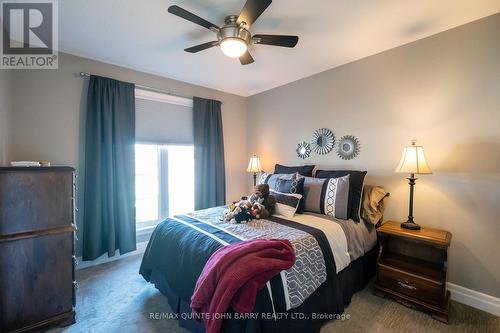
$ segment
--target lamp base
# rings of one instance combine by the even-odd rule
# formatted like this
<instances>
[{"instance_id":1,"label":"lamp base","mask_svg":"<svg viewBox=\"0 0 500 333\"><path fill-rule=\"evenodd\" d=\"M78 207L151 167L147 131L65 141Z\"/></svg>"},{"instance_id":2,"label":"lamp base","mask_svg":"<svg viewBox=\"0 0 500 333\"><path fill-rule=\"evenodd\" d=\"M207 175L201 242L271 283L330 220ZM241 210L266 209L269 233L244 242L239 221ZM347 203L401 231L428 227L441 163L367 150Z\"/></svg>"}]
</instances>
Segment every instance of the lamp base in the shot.
<instances>
[{"instance_id":1,"label":"lamp base","mask_svg":"<svg viewBox=\"0 0 500 333\"><path fill-rule=\"evenodd\" d=\"M401 227L406 229L415 230L419 230L421 229L420 225L417 224L413 222L403 222L405 223L401 223Z\"/></svg>"}]
</instances>

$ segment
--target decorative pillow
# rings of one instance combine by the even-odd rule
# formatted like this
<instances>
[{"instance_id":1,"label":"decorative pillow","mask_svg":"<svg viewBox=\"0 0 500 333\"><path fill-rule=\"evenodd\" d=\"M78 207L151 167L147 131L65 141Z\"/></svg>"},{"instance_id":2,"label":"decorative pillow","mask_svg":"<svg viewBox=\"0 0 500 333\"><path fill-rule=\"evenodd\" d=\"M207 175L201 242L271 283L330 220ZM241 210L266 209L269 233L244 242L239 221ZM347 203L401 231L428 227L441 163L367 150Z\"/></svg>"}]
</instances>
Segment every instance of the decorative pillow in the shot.
<instances>
[{"instance_id":1,"label":"decorative pillow","mask_svg":"<svg viewBox=\"0 0 500 333\"><path fill-rule=\"evenodd\" d=\"M265 172L261 172L258 177L257 183L260 184L269 184L270 182L274 184L278 178L282 178L287 180L291 180L296 178L295 174L270 174ZM272 188L272 186L269 187Z\"/></svg>"},{"instance_id":2,"label":"decorative pillow","mask_svg":"<svg viewBox=\"0 0 500 333\"><path fill-rule=\"evenodd\" d=\"M269 173L262 171L257 178L257 184L269 184L269 182L275 183L278 178L290 179L294 179L296 175L290 174L290 175L283 173ZM271 186L268 187L271 188Z\"/></svg>"},{"instance_id":3,"label":"decorative pillow","mask_svg":"<svg viewBox=\"0 0 500 333\"><path fill-rule=\"evenodd\" d=\"M366 185L363 190L363 198L362 205L361 216L365 221L375 225L382 221L385 208L385 199L391 194L384 189L384 188L380 186L376 186Z\"/></svg>"},{"instance_id":4,"label":"decorative pillow","mask_svg":"<svg viewBox=\"0 0 500 333\"><path fill-rule=\"evenodd\" d=\"M292 174L267 174L263 173L259 178L259 183L268 184L270 189L278 192L292 194L298 194L303 195L304 181L304 177L300 176L296 173ZM303 205L301 204L298 208L297 213L303 213Z\"/></svg>"},{"instance_id":5,"label":"decorative pillow","mask_svg":"<svg viewBox=\"0 0 500 333\"><path fill-rule=\"evenodd\" d=\"M276 214L282 215L288 218L292 218L295 214L300 203L302 196L301 194L297 194L283 193L272 190L269 192L276 198L275 213Z\"/></svg>"},{"instance_id":6,"label":"decorative pillow","mask_svg":"<svg viewBox=\"0 0 500 333\"><path fill-rule=\"evenodd\" d=\"M304 177L304 194L302 200L304 211L312 212L326 215L342 219L349 219L349 213L348 206L350 175L337 178L323 178L323 179L308 177Z\"/></svg>"},{"instance_id":7,"label":"decorative pillow","mask_svg":"<svg viewBox=\"0 0 500 333\"><path fill-rule=\"evenodd\" d=\"M287 176L275 177L271 177L267 182L269 185L270 189L275 190L273 191L280 192L290 194L298 194L303 195L304 181L305 181L304 177L295 177L294 175L285 175ZM293 176L289 178L288 176Z\"/></svg>"},{"instance_id":8,"label":"decorative pillow","mask_svg":"<svg viewBox=\"0 0 500 333\"><path fill-rule=\"evenodd\" d=\"M303 176L312 177L312 173L315 166L315 165L293 166L286 166L278 164L276 164L275 167L274 173L277 174L292 174L297 172L298 173Z\"/></svg>"},{"instance_id":9,"label":"decorative pillow","mask_svg":"<svg viewBox=\"0 0 500 333\"><path fill-rule=\"evenodd\" d=\"M317 170L315 177L318 178L335 178L342 177L346 175L350 175L350 186L348 204L349 217L358 223L360 220L360 216L362 195L364 182L367 173L366 171L344 170Z\"/></svg>"}]
</instances>

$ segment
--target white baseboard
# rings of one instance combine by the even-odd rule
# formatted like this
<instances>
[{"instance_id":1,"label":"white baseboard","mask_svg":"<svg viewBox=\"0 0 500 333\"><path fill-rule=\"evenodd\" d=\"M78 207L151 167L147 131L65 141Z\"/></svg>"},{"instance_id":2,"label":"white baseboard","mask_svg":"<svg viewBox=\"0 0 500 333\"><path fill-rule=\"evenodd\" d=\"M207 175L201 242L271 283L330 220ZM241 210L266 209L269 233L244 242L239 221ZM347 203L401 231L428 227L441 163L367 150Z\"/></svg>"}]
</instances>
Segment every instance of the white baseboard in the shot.
<instances>
[{"instance_id":1,"label":"white baseboard","mask_svg":"<svg viewBox=\"0 0 500 333\"><path fill-rule=\"evenodd\" d=\"M90 261L82 261L82 257L77 257L78 264L75 269L78 270L94 266L128 257L139 254L144 253L148 243L146 240L145 242L137 243L136 250L123 255L119 255L115 254L115 256L109 257L105 254L98 258L94 260Z\"/></svg>"},{"instance_id":2,"label":"white baseboard","mask_svg":"<svg viewBox=\"0 0 500 333\"><path fill-rule=\"evenodd\" d=\"M476 291L448 282L447 287L451 294L451 299L456 301L487 312L500 317L500 299L480 292Z\"/></svg>"}]
</instances>

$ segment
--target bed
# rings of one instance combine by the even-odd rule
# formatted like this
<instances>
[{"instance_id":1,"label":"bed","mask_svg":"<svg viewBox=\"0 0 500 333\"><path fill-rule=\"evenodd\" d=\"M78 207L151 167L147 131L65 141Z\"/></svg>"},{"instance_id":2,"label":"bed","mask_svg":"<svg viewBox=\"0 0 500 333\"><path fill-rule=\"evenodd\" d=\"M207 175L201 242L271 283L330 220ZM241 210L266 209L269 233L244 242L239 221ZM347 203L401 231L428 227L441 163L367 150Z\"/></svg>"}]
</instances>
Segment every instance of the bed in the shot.
<instances>
[{"instance_id":1,"label":"bed","mask_svg":"<svg viewBox=\"0 0 500 333\"><path fill-rule=\"evenodd\" d=\"M374 274L378 249L375 227L369 223L338 219L329 216L312 213L297 214L290 218L276 215L266 219L254 220L244 224L226 223L221 218L225 207L215 207L169 218L159 224L154 231L149 242L140 267L140 274L166 296L180 326L194 332L204 332L203 324L192 319L190 301L197 279L210 255L224 245L251 239L274 239L281 238L290 240L298 258L293 267L275 276L258 294L253 313L245 316L229 312L224 317L222 332L319 332L322 325L329 320L341 318L345 307L349 304L353 294L363 288Z\"/></svg>"}]
</instances>

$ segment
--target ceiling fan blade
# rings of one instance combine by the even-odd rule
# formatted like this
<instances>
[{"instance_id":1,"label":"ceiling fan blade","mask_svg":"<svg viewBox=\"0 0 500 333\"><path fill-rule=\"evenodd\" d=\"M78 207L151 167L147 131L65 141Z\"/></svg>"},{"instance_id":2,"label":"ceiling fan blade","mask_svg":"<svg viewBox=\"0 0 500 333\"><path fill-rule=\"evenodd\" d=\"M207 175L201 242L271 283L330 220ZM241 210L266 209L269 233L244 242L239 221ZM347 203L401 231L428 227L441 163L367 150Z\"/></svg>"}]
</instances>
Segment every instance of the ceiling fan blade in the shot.
<instances>
[{"instance_id":1,"label":"ceiling fan blade","mask_svg":"<svg viewBox=\"0 0 500 333\"><path fill-rule=\"evenodd\" d=\"M245 22L247 26L247 28L251 26L257 19L266 9L272 2L272 0L247 0L237 20L238 23Z\"/></svg>"},{"instance_id":2,"label":"ceiling fan blade","mask_svg":"<svg viewBox=\"0 0 500 333\"><path fill-rule=\"evenodd\" d=\"M188 48L184 49L184 51L191 53L195 53L212 47L218 45L218 41L210 41L212 42L208 42L201 44Z\"/></svg>"},{"instance_id":3,"label":"ceiling fan blade","mask_svg":"<svg viewBox=\"0 0 500 333\"><path fill-rule=\"evenodd\" d=\"M168 8L168 12L175 15L185 19L199 25L211 30L214 31L214 30L218 32L220 29L218 26L182 8L176 5L173 5Z\"/></svg>"},{"instance_id":4,"label":"ceiling fan blade","mask_svg":"<svg viewBox=\"0 0 500 333\"><path fill-rule=\"evenodd\" d=\"M240 57L239 58L241 64L243 65L247 65L253 63L254 61L253 57L252 57L248 51L248 49L245 54L244 54Z\"/></svg>"},{"instance_id":5,"label":"ceiling fan blade","mask_svg":"<svg viewBox=\"0 0 500 333\"><path fill-rule=\"evenodd\" d=\"M258 34L253 36L252 40L257 44L263 44L276 46L287 47L294 48L298 42L299 38L298 36L282 35L270 35Z\"/></svg>"}]
</instances>

